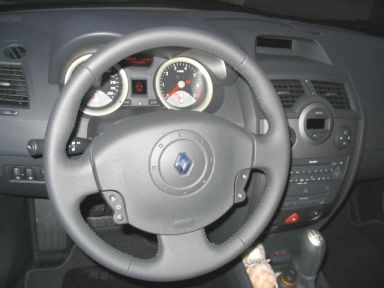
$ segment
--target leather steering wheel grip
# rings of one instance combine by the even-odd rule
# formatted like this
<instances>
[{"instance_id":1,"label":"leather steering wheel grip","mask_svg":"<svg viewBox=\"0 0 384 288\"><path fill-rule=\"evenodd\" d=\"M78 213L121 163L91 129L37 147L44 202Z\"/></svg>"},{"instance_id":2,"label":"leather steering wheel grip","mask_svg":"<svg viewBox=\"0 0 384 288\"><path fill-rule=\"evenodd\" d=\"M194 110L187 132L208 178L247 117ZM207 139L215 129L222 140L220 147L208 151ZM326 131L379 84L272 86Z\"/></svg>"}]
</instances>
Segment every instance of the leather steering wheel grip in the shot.
<instances>
[{"instance_id":1,"label":"leather steering wheel grip","mask_svg":"<svg viewBox=\"0 0 384 288\"><path fill-rule=\"evenodd\" d=\"M290 154L288 127L285 113L273 87L260 68L244 51L231 41L218 35L190 28L176 27L158 27L143 30L127 35L107 45L98 51L87 61L80 66L63 89L62 94L57 100L51 114L46 133L45 157L44 162L48 192L59 218L68 234L83 251L100 264L122 275L150 281L173 281L187 279L207 273L224 265L238 256L256 240L268 224L276 210L283 195L289 170ZM269 132L265 135L254 135L247 131L253 143L253 159L249 159L252 168L263 170L267 176L267 185L263 196L243 227L225 242L219 245L213 245L207 240L203 229L177 235L159 235L159 251L156 258L148 260L139 259L121 252L106 243L96 235L80 215L79 204L88 195L99 191L100 185L94 176L94 168L92 164L92 143L80 159L69 159L65 153L65 146L74 127L82 96L102 73L116 63L127 56L151 49L171 46L182 47L203 50L222 59L231 66L246 80L269 123ZM194 253L189 253L191 246Z\"/></svg>"}]
</instances>

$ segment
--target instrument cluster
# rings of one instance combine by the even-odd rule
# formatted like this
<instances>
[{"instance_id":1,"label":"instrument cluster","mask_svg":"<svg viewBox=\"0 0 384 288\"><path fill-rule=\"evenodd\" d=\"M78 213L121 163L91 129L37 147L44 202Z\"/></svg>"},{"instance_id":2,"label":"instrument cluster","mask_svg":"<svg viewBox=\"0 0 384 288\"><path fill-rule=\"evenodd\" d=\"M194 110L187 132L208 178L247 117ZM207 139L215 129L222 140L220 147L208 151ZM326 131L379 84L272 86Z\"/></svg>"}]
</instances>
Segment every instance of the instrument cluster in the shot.
<instances>
[{"instance_id":1,"label":"instrument cluster","mask_svg":"<svg viewBox=\"0 0 384 288\"><path fill-rule=\"evenodd\" d=\"M204 111L210 104L212 99L214 86L211 75L206 66L196 57L191 57L180 55L173 57L159 57L142 54L127 57L103 73L99 80L95 82L84 97L82 103L81 111L85 114L92 116L102 116L110 114L122 107L130 107L134 108L147 107L162 107L172 110L181 110ZM76 69L82 63L92 56L92 52L80 56L72 60L65 73L64 84L66 84Z\"/></svg>"}]
</instances>

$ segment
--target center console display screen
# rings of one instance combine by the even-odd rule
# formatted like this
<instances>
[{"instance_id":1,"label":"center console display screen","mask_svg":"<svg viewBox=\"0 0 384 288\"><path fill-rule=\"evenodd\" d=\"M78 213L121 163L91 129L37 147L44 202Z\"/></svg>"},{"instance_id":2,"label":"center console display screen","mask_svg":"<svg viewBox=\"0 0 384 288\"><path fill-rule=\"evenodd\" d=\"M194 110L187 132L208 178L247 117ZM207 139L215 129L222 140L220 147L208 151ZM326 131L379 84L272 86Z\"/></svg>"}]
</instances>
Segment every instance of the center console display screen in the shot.
<instances>
[{"instance_id":1,"label":"center console display screen","mask_svg":"<svg viewBox=\"0 0 384 288\"><path fill-rule=\"evenodd\" d=\"M325 119L323 118L308 118L306 121L306 129L311 130L317 130L324 129L325 127Z\"/></svg>"}]
</instances>

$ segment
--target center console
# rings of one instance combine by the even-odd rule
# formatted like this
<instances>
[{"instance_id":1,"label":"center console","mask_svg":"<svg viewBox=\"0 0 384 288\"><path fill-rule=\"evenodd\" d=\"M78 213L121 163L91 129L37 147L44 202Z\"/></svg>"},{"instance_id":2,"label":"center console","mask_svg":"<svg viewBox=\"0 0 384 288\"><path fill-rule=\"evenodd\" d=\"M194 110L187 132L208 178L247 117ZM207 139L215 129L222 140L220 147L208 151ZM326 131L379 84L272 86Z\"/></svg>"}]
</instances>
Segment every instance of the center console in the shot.
<instances>
[{"instance_id":1,"label":"center console","mask_svg":"<svg viewBox=\"0 0 384 288\"><path fill-rule=\"evenodd\" d=\"M331 90L325 92L328 97L321 97L320 92L316 90L313 84L315 81L303 80L303 96L298 98L292 107L286 107L291 136L292 156L291 167L284 198L281 203L281 207L270 228L271 231L281 231L299 228L315 222L329 215L335 203L340 196L340 191L343 187L352 157L353 157L359 120L351 108L341 110L338 102L333 101L338 94ZM283 86L280 79L279 88L284 87L286 91L281 94L277 88L278 95L287 95L289 86ZM338 84L345 86L345 96L348 88L346 84ZM335 82L323 82L336 84Z\"/></svg>"}]
</instances>

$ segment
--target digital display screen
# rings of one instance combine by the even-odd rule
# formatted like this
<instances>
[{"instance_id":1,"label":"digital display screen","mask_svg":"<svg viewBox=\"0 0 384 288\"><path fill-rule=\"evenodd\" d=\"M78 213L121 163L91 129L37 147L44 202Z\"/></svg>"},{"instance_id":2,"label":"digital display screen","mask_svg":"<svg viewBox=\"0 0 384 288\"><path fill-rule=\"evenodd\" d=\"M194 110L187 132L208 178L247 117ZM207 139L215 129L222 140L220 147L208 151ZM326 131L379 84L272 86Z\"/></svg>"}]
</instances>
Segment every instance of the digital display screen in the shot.
<instances>
[{"instance_id":1,"label":"digital display screen","mask_svg":"<svg viewBox=\"0 0 384 288\"><path fill-rule=\"evenodd\" d=\"M147 95L147 81L145 80L132 80L132 93L133 95L142 96Z\"/></svg>"},{"instance_id":2,"label":"digital display screen","mask_svg":"<svg viewBox=\"0 0 384 288\"><path fill-rule=\"evenodd\" d=\"M130 57L125 58L125 63L126 61L127 65L131 66L148 67L152 65L153 61L153 57L151 56L139 54L135 54L137 55L128 56Z\"/></svg>"},{"instance_id":3,"label":"digital display screen","mask_svg":"<svg viewBox=\"0 0 384 288\"><path fill-rule=\"evenodd\" d=\"M260 47L277 48L288 49L292 49L292 40L288 39L279 38L269 37L264 37L262 36L257 38L257 46Z\"/></svg>"},{"instance_id":4,"label":"digital display screen","mask_svg":"<svg viewBox=\"0 0 384 288\"><path fill-rule=\"evenodd\" d=\"M325 127L325 119L323 118L308 118L306 122L306 128L309 130L317 130L324 129Z\"/></svg>"}]
</instances>

